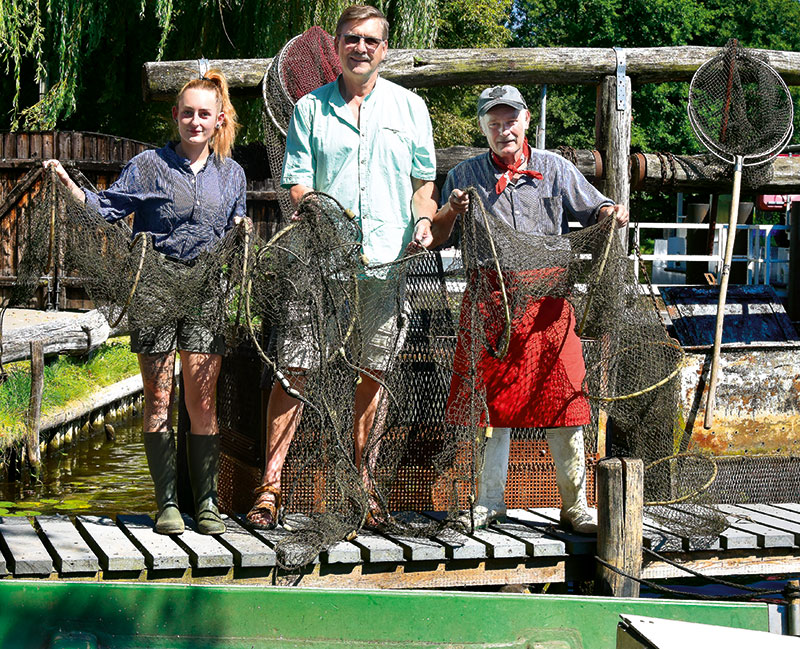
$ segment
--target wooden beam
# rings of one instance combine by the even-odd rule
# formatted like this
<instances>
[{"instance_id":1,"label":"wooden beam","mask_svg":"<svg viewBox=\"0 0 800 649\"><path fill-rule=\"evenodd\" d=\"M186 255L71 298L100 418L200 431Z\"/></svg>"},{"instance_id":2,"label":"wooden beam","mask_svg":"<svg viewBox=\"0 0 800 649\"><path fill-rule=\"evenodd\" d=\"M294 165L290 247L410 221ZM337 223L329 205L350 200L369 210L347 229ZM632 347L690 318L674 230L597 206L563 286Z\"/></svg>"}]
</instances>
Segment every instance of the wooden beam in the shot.
<instances>
[{"instance_id":1,"label":"wooden beam","mask_svg":"<svg viewBox=\"0 0 800 649\"><path fill-rule=\"evenodd\" d=\"M631 118L632 114L631 83L630 77L606 76L598 89L598 126L596 134L596 144L598 149L605 151L605 175L603 185L604 194L616 202L629 208L630 200L630 166ZM623 249L627 249L627 227L618 231Z\"/></svg>"},{"instance_id":2,"label":"wooden beam","mask_svg":"<svg viewBox=\"0 0 800 649\"><path fill-rule=\"evenodd\" d=\"M598 84L606 76L615 73L616 59L613 48L515 48L487 49L389 50L381 75L406 87L428 87L458 85L523 84ZM632 48L626 50L627 73L636 84L672 81L689 81L697 68L719 52L718 48L690 46L674 47ZM185 82L199 75L198 60L149 62L143 65L143 91L145 100L172 100ZM232 93L249 96L261 96L261 81L273 59L223 59L209 61L210 66L221 70L227 76ZM800 85L800 52L754 50L764 55L789 85Z\"/></svg>"},{"instance_id":3,"label":"wooden beam","mask_svg":"<svg viewBox=\"0 0 800 649\"><path fill-rule=\"evenodd\" d=\"M2 218L21 198L30 187L39 177L42 174L43 168L40 162L38 165L32 168L20 178L11 190L10 190L2 204L0 204L0 218Z\"/></svg>"},{"instance_id":4,"label":"wooden beam","mask_svg":"<svg viewBox=\"0 0 800 649\"><path fill-rule=\"evenodd\" d=\"M30 341L30 369L31 383L29 405L27 416L26 447L27 460L33 472L38 473L41 461L39 441L39 436L41 420L41 407L42 403L44 362L43 345L40 340Z\"/></svg>"},{"instance_id":5,"label":"wooden beam","mask_svg":"<svg viewBox=\"0 0 800 649\"><path fill-rule=\"evenodd\" d=\"M597 464L598 516L597 554L600 559L621 572L616 571L598 562L596 584L597 594L619 597L639 597L639 583L628 577L638 578L641 573L642 557L643 503L643 464L641 459L623 458L606 458Z\"/></svg>"}]
</instances>

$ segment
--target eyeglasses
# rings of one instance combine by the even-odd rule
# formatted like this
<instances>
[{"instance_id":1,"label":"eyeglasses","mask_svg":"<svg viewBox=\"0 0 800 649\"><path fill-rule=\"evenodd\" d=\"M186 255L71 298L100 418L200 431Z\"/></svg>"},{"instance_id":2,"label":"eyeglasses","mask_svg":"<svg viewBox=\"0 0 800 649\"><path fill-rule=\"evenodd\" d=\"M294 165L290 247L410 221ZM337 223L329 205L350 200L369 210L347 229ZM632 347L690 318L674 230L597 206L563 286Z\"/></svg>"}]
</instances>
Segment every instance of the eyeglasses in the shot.
<instances>
[{"instance_id":1,"label":"eyeglasses","mask_svg":"<svg viewBox=\"0 0 800 649\"><path fill-rule=\"evenodd\" d=\"M386 39L381 39L376 37L364 36L352 33L347 33L340 36L343 39L344 43L347 47L357 47L363 39L366 50L373 53L384 41Z\"/></svg>"}]
</instances>

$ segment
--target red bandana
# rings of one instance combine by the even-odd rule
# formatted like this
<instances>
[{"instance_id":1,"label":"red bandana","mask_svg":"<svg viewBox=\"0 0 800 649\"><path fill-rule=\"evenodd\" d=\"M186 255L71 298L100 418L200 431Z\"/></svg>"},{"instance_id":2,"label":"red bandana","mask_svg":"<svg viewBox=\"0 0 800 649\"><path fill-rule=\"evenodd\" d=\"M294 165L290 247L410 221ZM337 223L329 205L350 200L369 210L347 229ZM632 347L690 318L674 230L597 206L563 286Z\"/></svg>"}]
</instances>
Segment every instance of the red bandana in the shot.
<instances>
[{"instance_id":1,"label":"red bandana","mask_svg":"<svg viewBox=\"0 0 800 649\"><path fill-rule=\"evenodd\" d=\"M499 179L496 185L496 192L498 195L502 193L511 179L516 174L526 175L540 180L544 178L541 173L537 171L525 169L520 169L530 157L530 147L526 138L523 144L523 154L520 160L517 164L506 165L492 150L491 155L492 162L501 170L505 172Z\"/></svg>"}]
</instances>

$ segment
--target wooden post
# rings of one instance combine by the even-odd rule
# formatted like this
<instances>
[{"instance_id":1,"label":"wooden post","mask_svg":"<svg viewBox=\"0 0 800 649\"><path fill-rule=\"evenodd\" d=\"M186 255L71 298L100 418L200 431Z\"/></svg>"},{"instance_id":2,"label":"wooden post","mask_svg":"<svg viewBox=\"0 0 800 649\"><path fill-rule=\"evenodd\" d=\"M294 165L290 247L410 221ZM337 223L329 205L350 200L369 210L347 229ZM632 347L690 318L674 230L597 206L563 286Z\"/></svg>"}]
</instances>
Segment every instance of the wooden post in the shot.
<instances>
[{"instance_id":1,"label":"wooden post","mask_svg":"<svg viewBox=\"0 0 800 649\"><path fill-rule=\"evenodd\" d=\"M788 293L788 315L792 321L797 322L800 318L800 295L797 294L800 289L800 203L793 203L790 215L790 243L789 266Z\"/></svg>"},{"instance_id":2,"label":"wooden post","mask_svg":"<svg viewBox=\"0 0 800 649\"><path fill-rule=\"evenodd\" d=\"M40 454L39 435L41 416L41 405L43 389L44 356L43 351L43 345L41 341L34 341L30 343L31 362L31 387L27 423L26 446L27 460L34 472L38 472L41 460Z\"/></svg>"},{"instance_id":3,"label":"wooden post","mask_svg":"<svg viewBox=\"0 0 800 649\"><path fill-rule=\"evenodd\" d=\"M606 76L599 87L598 97L596 131L596 145L599 150L605 152L604 169L605 180L603 187L604 194L616 202L630 208L630 164L631 120L632 115L631 100L631 78L625 75L618 104L617 76ZM623 246L627 251L628 228L620 229L619 234Z\"/></svg>"},{"instance_id":4,"label":"wooden post","mask_svg":"<svg viewBox=\"0 0 800 649\"><path fill-rule=\"evenodd\" d=\"M598 526L597 547L598 557L628 575L638 578L641 574L642 552L643 463L641 459L623 458L607 458L598 462L596 476L598 504ZM596 594L620 597L638 597L640 588L639 583L610 569L598 562L596 577Z\"/></svg>"}]
</instances>

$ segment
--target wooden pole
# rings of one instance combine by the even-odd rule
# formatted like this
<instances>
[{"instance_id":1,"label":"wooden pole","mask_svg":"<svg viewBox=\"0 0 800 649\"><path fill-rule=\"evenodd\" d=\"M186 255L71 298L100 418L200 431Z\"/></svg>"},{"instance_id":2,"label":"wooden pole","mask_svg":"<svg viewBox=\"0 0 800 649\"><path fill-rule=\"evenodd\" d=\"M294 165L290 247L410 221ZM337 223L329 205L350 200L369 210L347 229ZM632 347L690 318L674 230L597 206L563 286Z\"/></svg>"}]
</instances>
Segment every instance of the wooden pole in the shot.
<instances>
[{"instance_id":1,"label":"wooden pole","mask_svg":"<svg viewBox=\"0 0 800 649\"><path fill-rule=\"evenodd\" d=\"M596 476L598 503L598 524L597 547L598 557L625 574L620 574L598 562L596 576L596 594L620 597L639 597L640 584L625 575L637 578L641 575L642 553L643 463L641 459L623 458L607 458L598 462Z\"/></svg>"},{"instance_id":2,"label":"wooden pole","mask_svg":"<svg viewBox=\"0 0 800 649\"><path fill-rule=\"evenodd\" d=\"M605 76L615 74L616 56L613 48L482 48L478 49L449 49L389 50L381 70L381 76L406 87L416 88L461 85L528 84L598 84ZM626 49L627 72L638 84L671 81L688 82L699 67L719 53L719 48L691 46ZM198 60L148 62L142 67L144 100L163 100L172 101L184 83L199 76L200 68ZM220 59L209 61L209 65L225 73L232 92L241 96L261 97L261 83L272 59ZM787 51L753 50L764 56L790 86L800 84L800 53Z\"/></svg>"},{"instance_id":3,"label":"wooden pole","mask_svg":"<svg viewBox=\"0 0 800 649\"><path fill-rule=\"evenodd\" d=\"M795 322L800 320L800 287L800 203L793 203L790 214L790 241L789 264L788 293L788 314L791 320Z\"/></svg>"},{"instance_id":4,"label":"wooden pole","mask_svg":"<svg viewBox=\"0 0 800 649\"><path fill-rule=\"evenodd\" d=\"M599 88L598 101L598 117L596 125L596 141L598 150L605 151L603 193L614 201L629 208L630 200L630 164L631 118L632 114L631 103L631 77L624 77L621 85L618 104L618 84L616 76L609 76L604 78ZM619 230L619 235L624 249L627 249L628 227Z\"/></svg>"},{"instance_id":5,"label":"wooden pole","mask_svg":"<svg viewBox=\"0 0 800 649\"><path fill-rule=\"evenodd\" d=\"M34 472L38 472L41 462L39 440L39 435L41 416L41 405L43 389L44 356L43 351L43 345L41 341L32 341L30 345L31 359L30 363L31 385L29 405L27 420L26 451L28 462Z\"/></svg>"},{"instance_id":6,"label":"wooden pole","mask_svg":"<svg viewBox=\"0 0 800 649\"><path fill-rule=\"evenodd\" d=\"M723 335L724 315L733 249L737 230L739 200L741 187L742 165L742 158L737 155L734 173L734 178L727 236L726 249L723 266L720 278L720 289L716 320L714 344L708 394L704 419L704 428L710 429L713 423L716 393L718 378L720 350Z\"/></svg>"}]
</instances>

